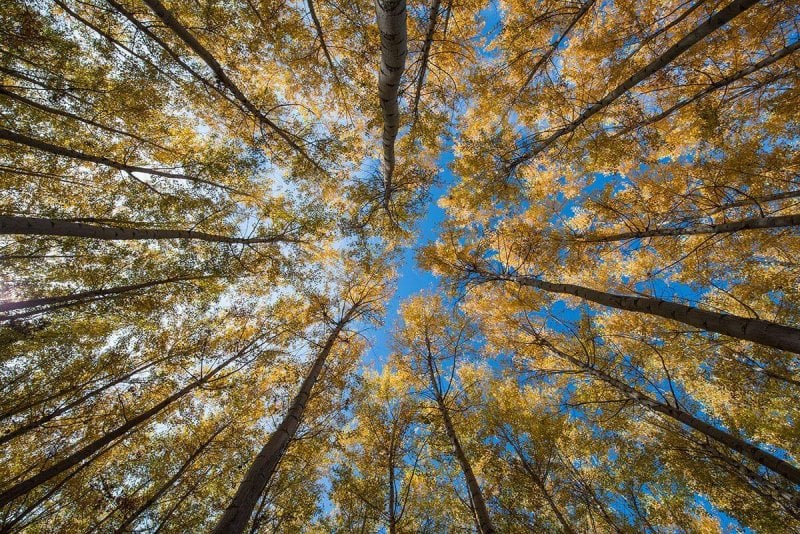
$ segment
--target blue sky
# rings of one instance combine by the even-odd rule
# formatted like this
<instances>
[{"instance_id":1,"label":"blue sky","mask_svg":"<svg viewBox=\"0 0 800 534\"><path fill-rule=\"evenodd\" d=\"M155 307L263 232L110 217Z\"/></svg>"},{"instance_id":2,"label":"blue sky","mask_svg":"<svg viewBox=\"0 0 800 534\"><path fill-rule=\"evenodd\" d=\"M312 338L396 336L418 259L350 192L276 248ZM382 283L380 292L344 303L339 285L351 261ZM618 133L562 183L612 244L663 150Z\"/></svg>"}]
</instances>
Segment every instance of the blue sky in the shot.
<instances>
[{"instance_id":1,"label":"blue sky","mask_svg":"<svg viewBox=\"0 0 800 534\"><path fill-rule=\"evenodd\" d=\"M367 355L367 365L377 368L385 361L391 350L391 331L398 318L399 306L405 299L422 291L439 292L437 278L416 264L415 253L418 248L436 240L439 234L440 224L445 218L445 211L438 206L438 201L455 181L455 177L446 165L453 159L453 152L449 150L441 155L438 162L441 170L440 183L432 189L423 216L417 221L414 231L415 239L413 243L402 250L402 262L398 267L397 288L392 298L387 304L387 311L384 326L367 334L373 344Z\"/></svg>"}]
</instances>

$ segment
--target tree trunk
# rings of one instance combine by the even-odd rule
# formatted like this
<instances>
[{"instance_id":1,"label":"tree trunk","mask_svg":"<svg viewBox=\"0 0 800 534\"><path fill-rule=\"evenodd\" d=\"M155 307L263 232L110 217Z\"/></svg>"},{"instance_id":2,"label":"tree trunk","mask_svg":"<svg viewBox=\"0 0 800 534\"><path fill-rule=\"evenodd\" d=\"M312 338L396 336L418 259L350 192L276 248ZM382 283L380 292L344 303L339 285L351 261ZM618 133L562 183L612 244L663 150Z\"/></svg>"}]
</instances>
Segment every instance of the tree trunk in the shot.
<instances>
[{"instance_id":1,"label":"tree trunk","mask_svg":"<svg viewBox=\"0 0 800 534\"><path fill-rule=\"evenodd\" d=\"M531 277L510 275L484 274L487 281L491 280L510 281L522 285L536 288L548 292L571 295L606 306L618 309L654 315L713 332L795 353L800 355L800 329L763 320L709 311L652 297L635 297L603 292L577 285L552 283Z\"/></svg>"},{"instance_id":2,"label":"tree trunk","mask_svg":"<svg viewBox=\"0 0 800 534\"><path fill-rule=\"evenodd\" d=\"M417 78L412 111L413 121L415 125L418 118L418 109L427 68L429 58L440 9L441 0L433 0L430 9L429 21L427 26L422 49L419 72Z\"/></svg>"},{"instance_id":3,"label":"tree trunk","mask_svg":"<svg viewBox=\"0 0 800 534\"><path fill-rule=\"evenodd\" d=\"M137 518L159 500L161 496L174 486L175 484L198 457L228 425L227 424L222 426L217 430L194 451L181 466L175 474L171 477L155 492L135 511L124 519L122 523L116 528L115 533L119 534L126 531L127 527L133 523Z\"/></svg>"},{"instance_id":4,"label":"tree trunk","mask_svg":"<svg viewBox=\"0 0 800 534\"><path fill-rule=\"evenodd\" d=\"M429 377L439 411L442 417L446 434L454 450L455 454L466 480L467 488L475 510L476 518L476 525L480 534L493 534L497 532L491 520L482 492L455 430L441 389L439 385L437 374L434 370L433 356L430 350L430 343L426 336L426 343L428 347L427 362Z\"/></svg>"},{"instance_id":5,"label":"tree trunk","mask_svg":"<svg viewBox=\"0 0 800 534\"><path fill-rule=\"evenodd\" d=\"M593 116L607 107L628 91L666 66L703 39L727 23L746 10L759 2L759 0L734 0L724 8L714 14L705 22L697 26L687 35L644 67L639 70L602 98L587 108L574 120L568 124L559 128L543 140L534 143L522 154L509 163L508 170L512 172L519 165L533 158L554 143L559 138L572 132Z\"/></svg>"},{"instance_id":6,"label":"tree trunk","mask_svg":"<svg viewBox=\"0 0 800 534\"><path fill-rule=\"evenodd\" d=\"M184 281L204 279L212 275L195 275L193 276L181 276L141 283L87 291L52 297L45 297L20 301L12 301L0 302L0 312L8 312L16 310L31 308L48 307L67 303L71 305L79 304L88 300L93 300L161 285ZM0 315L0 321L17 318L19 316L7 315Z\"/></svg>"},{"instance_id":7,"label":"tree trunk","mask_svg":"<svg viewBox=\"0 0 800 534\"><path fill-rule=\"evenodd\" d=\"M290 242L291 238L277 235L269 237L246 238L242 237L230 237L192 230L170 229L144 229L121 226L108 226L93 225L59 219L40 218L21 216L0 216L0 234L23 235L42 235L72 237L113 241L118 240L144 240L187 239L234 244L257 244L283 242Z\"/></svg>"},{"instance_id":8,"label":"tree trunk","mask_svg":"<svg viewBox=\"0 0 800 534\"><path fill-rule=\"evenodd\" d=\"M540 476L529 462L517 445L509 440L524 470L528 475L542 494L551 510L566 533L571 534L575 534L575 531L566 519L558 507L553 498L550 494L546 486L545 480Z\"/></svg>"},{"instance_id":9,"label":"tree trunk","mask_svg":"<svg viewBox=\"0 0 800 534\"><path fill-rule=\"evenodd\" d=\"M0 128L0 138L44 152L81 161L90 162L130 173L139 173L199 183L215 187L234 193L242 194L233 188L207 180L178 173L174 173L161 170L129 165L101 156L96 156L56 145L2 128Z\"/></svg>"},{"instance_id":10,"label":"tree trunk","mask_svg":"<svg viewBox=\"0 0 800 534\"><path fill-rule=\"evenodd\" d=\"M394 464L394 427L392 437L390 441L388 474L389 485L388 506L389 534L396 534L397 530L396 503L395 473Z\"/></svg>"},{"instance_id":11,"label":"tree trunk","mask_svg":"<svg viewBox=\"0 0 800 534\"><path fill-rule=\"evenodd\" d=\"M317 33L317 36L320 41L320 45L323 51L323 53L328 63L335 81L340 83L337 73L336 68L324 37L324 34L314 6L314 0L306 0L308 9Z\"/></svg>"},{"instance_id":12,"label":"tree trunk","mask_svg":"<svg viewBox=\"0 0 800 534\"><path fill-rule=\"evenodd\" d=\"M272 432L267 442L252 463L229 505L213 530L215 534L241 534L245 529L251 517L257 501L272 477L289 443L293 438L300 424L304 411L312 390L341 331L350 320L356 310L355 304L337 323L334 329L328 337L322 349L318 354L308 374L304 380L285 417L276 430Z\"/></svg>"},{"instance_id":13,"label":"tree trunk","mask_svg":"<svg viewBox=\"0 0 800 534\"><path fill-rule=\"evenodd\" d=\"M12 92L5 87L0 87L0 94L34 108L49 114L72 119L108 132L132 138L145 144L151 145L165 150L165 148L139 136L125 131L102 124L94 120L82 117L73 113L48 106Z\"/></svg>"},{"instance_id":14,"label":"tree trunk","mask_svg":"<svg viewBox=\"0 0 800 534\"><path fill-rule=\"evenodd\" d=\"M202 378L190 383L166 398L148 410L128 420L122 425L100 437L35 475L20 482L0 493L0 507L4 506L15 499L28 493L44 483L65 472L88 458L117 439L122 437L141 424L146 422L177 401L208 381L226 366L242 355L243 351L241 351L214 368Z\"/></svg>"},{"instance_id":15,"label":"tree trunk","mask_svg":"<svg viewBox=\"0 0 800 534\"><path fill-rule=\"evenodd\" d=\"M217 80L228 89L241 104L261 123L268 127L276 133L294 150L319 169L322 170L319 166L297 142L293 139L291 135L271 121L254 103L249 100L235 83L227 74L215 57L195 38L159 0L142 0L176 36L182 40L194 53L198 55L213 72Z\"/></svg>"},{"instance_id":16,"label":"tree trunk","mask_svg":"<svg viewBox=\"0 0 800 534\"><path fill-rule=\"evenodd\" d=\"M674 105L658 114L648 118L637 124L621 131L616 135L623 135L647 125L656 123L671 115L686 106L700 99L706 95L718 89L726 87L732 83L772 64L780 60L794 52L800 48L800 40L790 45L752 65L710 84L709 86L691 97L682 99Z\"/></svg>"},{"instance_id":17,"label":"tree trunk","mask_svg":"<svg viewBox=\"0 0 800 534\"><path fill-rule=\"evenodd\" d=\"M769 202L800 197L800 190L791 190L760 197L747 198L742 200L726 203L708 212L708 214L716 214L733 208L754 205L759 206L759 203L764 202Z\"/></svg>"},{"instance_id":18,"label":"tree trunk","mask_svg":"<svg viewBox=\"0 0 800 534\"><path fill-rule=\"evenodd\" d=\"M407 13L405 0L375 0L377 23L381 36L381 62L378 81L378 89L384 124L382 139L383 153L384 207L388 210L393 187L392 180L395 164L395 143L400 123L400 115L398 103L398 93L407 55Z\"/></svg>"},{"instance_id":19,"label":"tree trunk","mask_svg":"<svg viewBox=\"0 0 800 534\"><path fill-rule=\"evenodd\" d=\"M559 37L553 42L547 50L532 67L530 72L520 88L514 100L517 100L534 78L543 65L548 61L557 50L573 28L583 17L594 4L596 0L585 0L566 27L561 33Z\"/></svg>"},{"instance_id":20,"label":"tree trunk","mask_svg":"<svg viewBox=\"0 0 800 534\"><path fill-rule=\"evenodd\" d=\"M90 391L76 399L35 420L21 426L1 436L0 437L0 446L30 431L40 427L55 418L71 410L91 398L145 370L165 360L167 358L161 358L149 362L125 374L120 377Z\"/></svg>"},{"instance_id":21,"label":"tree trunk","mask_svg":"<svg viewBox=\"0 0 800 534\"><path fill-rule=\"evenodd\" d=\"M542 344L556 354L617 390L631 400L654 412L661 414L681 423L722 444L751 460L782 476L794 484L800 484L800 469L753 445L748 442L695 417L689 413L683 410L658 401L632 387L591 364L585 362L560 350L544 339L539 337Z\"/></svg>"},{"instance_id":22,"label":"tree trunk","mask_svg":"<svg viewBox=\"0 0 800 534\"><path fill-rule=\"evenodd\" d=\"M791 215L754 217L726 223L710 224L701 224L680 228L671 228L667 227L624 232L606 235L586 235L578 236L579 240L589 242L609 242L665 236L680 236L714 234L733 233L741 231L790 227L800 226L800 213Z\"/></svg>"}]
</instances>

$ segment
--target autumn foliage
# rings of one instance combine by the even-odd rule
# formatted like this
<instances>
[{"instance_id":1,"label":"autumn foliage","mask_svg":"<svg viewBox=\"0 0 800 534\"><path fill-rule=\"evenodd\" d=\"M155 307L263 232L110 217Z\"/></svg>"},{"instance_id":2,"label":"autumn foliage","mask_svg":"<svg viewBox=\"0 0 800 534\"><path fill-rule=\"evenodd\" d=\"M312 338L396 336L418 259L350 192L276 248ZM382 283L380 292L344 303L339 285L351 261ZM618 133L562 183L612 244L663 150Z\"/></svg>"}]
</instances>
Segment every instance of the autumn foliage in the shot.
<instances>
[{"instance_id":1,"label":"autumn foliage","mask_svg":"<svg viewBox=\"0 0 800 534\"><path fill-rule=\"evenodd\" d=\"M800 531L800 5L793 0L352 0L229 0L6 0L0 8L0 532L342 532L791 533ZM414 269L436 282L423 288Z\"/></svg>"}]
</instances>

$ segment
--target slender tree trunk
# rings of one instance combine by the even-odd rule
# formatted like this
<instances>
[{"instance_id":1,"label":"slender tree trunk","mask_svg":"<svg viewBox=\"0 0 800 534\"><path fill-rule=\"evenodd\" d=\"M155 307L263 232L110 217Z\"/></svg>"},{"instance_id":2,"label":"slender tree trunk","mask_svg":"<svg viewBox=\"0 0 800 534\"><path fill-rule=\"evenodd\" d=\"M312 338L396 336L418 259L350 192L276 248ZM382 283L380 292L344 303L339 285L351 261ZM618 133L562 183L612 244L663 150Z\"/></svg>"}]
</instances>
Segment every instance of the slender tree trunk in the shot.
<instances>
[{"instance_id":1,"label":"slender tree trunk","mask_svg":"<svg viewBox=\"0 0 800 534\"><path fill-rule=\"evenodd\" d=\"M593 365L583 361L560 350L541 337L537 335L542 344L553 352L577 367L583 369L592 376L613 387L628 398L653 412L661 414L683 424L739 453L743 456L782 476L794 484L800 484L800 469L750 443L712 425L679 408L661 402L641 392Z\"/></svg>"},{"instance_id":2,"label":"slender tree trunk","mask_svg":"<svg viewBox=\"0 0 800 534\"><path fill-rule=\"evenodd\" d=\"M446 434L454 450L455 455L465 477L468 490L475 510L477 527L480 534L493 534L497 532L491 520L482 492L456 432L440 386L437 375L434 369L433 358L430 348L430 341L426 336L426 345L428 346L427 363L431 385L437 404L438 409L443 420Z\"/></svg>"},{"instance_id":3,"label":"slender tree trunk","mask_svg":"<svg viewBox=\"0 0 800 534\"><path fill-rule=\"evenodd\" d=\"M566 533L571 534L575 534L575 531L563 515L547 488L545 481L533 467L517 445L510 440L508 440L515 452L524 470L542 494L551 510Z\"/></svg>"},{"instance_id":4,"label":"slender tree trunk","mask_svg":"<svg viewBox=\"0 0 800 534\"><path fill-rule=\"evenodd\" d=\"M392 179L395 166L395 143L400 123L400 115L398 103L398 93L407 55L407 13L405 0L375 0L377 23L381 36L381 62L378 81L378 89L384 122L382 140L383 151L384 207L388 210L393 188Z\"/></svg>"},{"instance_id":5,"label":"slender tree trunk","mask_svg":"<svg viewBox=\"0 0 800 534\"><path fill-rule=\"evenodd\" d=\"M57 417L71 410L91 398L107 390L112 387L121 383L135 375L165 360L167 358L161 358L149 362L103 385L88 392L77 399L70 402L35 420L21 426L1 436L0 437L0 446L16 438L42 426Z\"/></svg>"},{"instance_id":6,"label":"slender tree trunk","mask_svg":"<svg viewBox=\"0 0 800 534\"><path fill-rule=\"evenodd\" d=\"M608 307L662 317L695 327L787 351L800 354L800 329L762 320L709 311L652 297L632 297L599 291L577 285L553 283L531 277L511 275L499 275L483 273L487 280L509 281L553 293L572 295Z\"/></svg>"},{"instance_id":7,"label":"slender tree trunk","mask_svg":"<svg viewBox=\"0 0 800 534\"><path fill-rule=\"evenodd\" d=\"M589 242L610 242L665 236L677 236L733 233L742 231L800 226L800 213L791 215L754 217L726 223L710 224L701 224L679 228L672 228L666 227L604 235L588 235L578 236L579 240Z\"/></svg>"},{"instance_id":8,"label":"slender tree trunk","mask_svg":"<svg viewBox=\"0 0 800 534\"><path fill-rule=\"evenodd\" d=\"M213 531L217 534L242 534L250 520L257 501L272 477L289 443L293 438L301 422L310 394L341 331L350 320L356 310L355 304L337 323L315 360L292 403L284 419L255 458L231 501Z\"/></svg>"},{"instance_id":9,"label":"slender tree trunk","mask_svg":"<svg viewBox=\"0 0 800 534\"><path fill-rule=\"evenodd\" d=\"M204 279L212 277L212 275L190 275L188 276L180 276L140 283L95 290L86 291L60 296L39 298L20 301L13 301L0 302L0 312L8 312L22 309L46 307L68 303L72 305L87 301L135 291L161 285L185 281ZM0 315L0 320L16 318L15 316L5 315Z\"/></svg>"},{"instance_id":10,"label":"slender tree trunk","mask_svg":"<svg viewBox=\"0 0 800 534\"><path fill-rule=\"evenodd\" d=\"M14 485L0 493L0 507L4 506L17 498L30 492L39 486L65 472L90 457L115 440L122 437L141 424L146 422L180 399L207 382L221 370L242 355L243 351L241 351L214 368L202 378L190 383L146 411L128 420L122 425L98 438L42 471Z\"/></svg>"},{"instance_id":11,"label":"slender tree trunk","mask_svg":"<svg viewBox=\"0 0 800 534\"><path fill-rule=\"evenodd\" d=\"M156 491L149 497L145 501L138 509L125 518L121 524L116 528L115 533L119 534L123 532L143 513L156 503L164 494L172 488L194 462L222 431L230 425L223 425L217 430L194 451L181 466L175 474L171 477Z\"/></svg>"},{"instance_id":12,"label":"slender tree trunk","mask_svg":"<svg viewBox=\"0 0 800 534\"><path fill-rule=\"evenodd\" d=\"M679 24L681 22L693 12L704 4L707 0L698 0L688 8L680 15L672 21L656 31L648 35L638 43L637 47L629 54L625 58L626 61L633 57L648 43L660 35Z\"/></svg>"},{"instance_id":13,"label":"slender tree trunk","mask_svg":"<svg viewBox=\"0 0 800 534\"><path fill-rule=\"evenodd\" d=\"M173 74L168 72L161 66L149 58L133 50L114 37L109 33L90 21L81 16L75 11L70 8L63 0L54 0L56 4L71 16L91 29L111 43L131 56L136 58L148 65L174 84L179 87L183 87L184 83Z\"/></svg>"},{"instance_id":14,"label":"slender tree trunk","mask_svg":"<svg viewBox=\"0 0 800 534\"><path fill-rule=\"evenodd\" d=\"M388 474L389 486L388 506L389 530L389 534L396 534L397 530L396 503L395 473L394 466L394 427L393 430L393 434L390 441L389 460Z\"/></svg>"},{"instance_id":15,"label":"slender tree trunk","mask_svg":"<svg viewBox=\"0 0 800 534\"><path fill-rule=\"evenodd\" d=\"M571 133L596 114L606 108L631 89L663 68L699 42L746 10L759 2L759 0L734 0L724 8L714 14L705 22L697 26L688 34L662 54L643 67L598 101L587 108L574 120L568 124L559 128L542 140L534 143L522 154L510 162L508 170L513 172L516 167L539 154L563 136Z\"/></svg>"},{"instance_id":16,"label":"slender tree trunk","mask_svg":"<svg viewBox=\"0 0 800 534\"><path fill-rule=\"evenodd\" d=\"M169 524L169 522L176 511L182 504L197 488L203 481L203 479L199 479L189 487L188 491L184 492L181 496L166 512L153 533L154 534L158 534L163 531L165 527ZM209 466L203 476L207 475L210 470L211 472L211 466Z\"/></svg>"},{"instance_id":17,"label":"slender tree trunk","mask_svg":"<svg viewBox=\"0 0 800 534\"><path fill-rule=\"evenodd\" d=\"M418 109L423 85L427 70L428 63L441 4L441 0L433 0L430 9L429 21L427 26L421 55L419 72L417 78L412 111L413 121L415 125L418 118Z\"/></svg>"},{"instance_id":18,"label":"slender tree trunk","mask_svg":"<svg viewBox=\"0 0 800 534\"><path fill-rule=\"evenodd\" d=\"M572 475L573 480L582 488L584 500L590 510L593 504L599 511L604 520L611 529L618 534L625 534L617 525L613 517L605 504L599 499L595 490L592 484L584 478L580 471L572 464L570 458L562 458L562 464L568 468Z\"/></svg>"},{"instance_id":19,"label":"slender tree trunk","mask_svg":"<svg viewBox=\"0 0 800 534\"><path fill-rule=\"evenodd\" d=\"M716 214L733 208L747 206L755 204L757 206L762 202L769 202L800 197L800 190L792 190L763 196L745 199L724 204L708 212L710 214Z\"/></svg>"},{"instance_id":20,"label":"slender tree trunk","mask_svg":"<svg viewBox=\"0 0 800 534\"><path fill-rule=\"evenodd\" d=\"M616 135L623 135L647 125L657 123L688 105L700 99L706 95L721 88L727 87L728 85L770 65L780 60L794 52L800 48L800 40L790 45L752 65L714 82L704 89L696 94L688 98L682 99L669 108L632 126L621 131Z\"/></svg>"},{"instance_id":21,"label":"slender tree trunk","mask_svg":"<svg viewBox=\"0 0 800 534\"><path fill-rule=\"evenodd\" d=\"M742 480L754 491L766 500L781 508L793 518L800 520L800 499L795 496L748 466L711 446L709 442L698 439L695 445L701 449L702 453L714 461L726 470Z\"/></svg>"},{"instance_id":22,"label":"slender tree trunk","mask_svg":"<svg viewBox=\"0 0 800 534\"><path fill-rule=\"evenodd\" d=\"M235 193L242 194L233 188L200 178L161 170L129 165L101 156L96 156L56 145L2 128L0 128L0 139L6 140L44 152L81 161L93 163L130 173L139 173L152 175L204 184Z\"/></svg>"},{"instance_id":23,"label":"slender tree trunk","mask_svg":"<svg viewBox=\"0 0 800 534\"><path fill-rule=\"evenodd\" d=\"M187 239L234 244L258 244L284 242L290 242L291 238L278 235L267 237L246 238L242 237L232 237L191 230L171 229L146 229L107 225L103 226L57 219L41 218L21 216L0 216L0 235L42 235L85 238L103 240L144 240Z\"/></svg>"},{"instance_id":24,"label":"slender tree trunk","mask_svg":"<svg viewBox=\"0 0 800 534\"><path fill-rule=\"evenodd\" d=\"M108 126L91 119L85 118L73 113L55 108L46 105L10 91L5 87L0 86L0 94L34 108L49 114L72 119L108 132L132 138L145 144L151 145L163 149L163 147L132 133Z\"/></svg>"},{"instance_id":25,"label":"slender tree trunk","mask_svg":"<svg viewBox=\"0 0 800 534\"><path fill-rule=\"evenodd\" d=\"M292 136L273 122L251 101L247 98L241 90L227 74L215 57L195 38L159 0L142 0L176 36L180 38L194 53L198 55L213 72L217 80L228 89L241 104L261 123L268 127L276 133L294 150L319 169L322 170L319 166L295 140Z\"/></svg>"},{"instance_id":26,"label":"slender tree trunk","mask_svg":"<svg viewBox=\"0 0 800 534\"><path fill-rule=\"evenodd\" d=\"M561 45L564 40L569 34L573 28L578 23L594 4L596 0L585 0L568 24L566 28L562 31L558 38L550 46L534 65L519 90L514 100L515 101L519 98L544 64L548 61Z\"/></svg>"},{"instance_id":27,"label":"slender tree trunk","mask_svg":"<svg viewBox=\"0 0 800 534\"><path fill-rule=\"evenodd\" d=\"M336 82L341 83L338 77L336 68L324 37L323 29L316 13L314 4L314 0L306 0L307 6L314 25L316 30L317 36L320 41L320 45L331 70L331 72Z\"/></svg>"},{"instance_id":28,"label":"slender tree trunk","mask_svg":"<svg viewBox=\"0 0 800 534\"><path fill-rule=\"evenodd\" d=\"M121 4L115 0L105 0L112 8L123 16L136 27L138 31L145 35L150 39L161 47L171 58L197 81L213 92L217 94L228 102L239 111L245 114L248 113L239 102L225 92L218 84L212 83L190 66L162 39L151 30L149 25L143 23L136 18L133 13L129 11Z\"/></svg>"}]
</instances>

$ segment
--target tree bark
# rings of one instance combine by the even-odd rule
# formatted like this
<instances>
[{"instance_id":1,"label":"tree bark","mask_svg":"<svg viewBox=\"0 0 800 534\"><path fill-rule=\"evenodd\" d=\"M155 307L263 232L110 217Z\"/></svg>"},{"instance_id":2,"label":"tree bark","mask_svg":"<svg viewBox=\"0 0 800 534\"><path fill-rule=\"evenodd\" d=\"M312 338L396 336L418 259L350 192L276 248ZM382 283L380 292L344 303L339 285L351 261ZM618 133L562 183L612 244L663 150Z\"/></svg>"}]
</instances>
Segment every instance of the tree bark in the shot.
<instances>
[{"instance_id":1,"label":"tree bark","mask_svg":"<svg viewBox=\"0 0 800 534\"><path fill-rule=\"evenodd\" d=\"M319 166L297 142L293 139L291 135L271 121L257 106L247 98L241 90L227 74L215 57L195 38L159 0L142 0L175 35L196 54L200 57L207 66L212 70L218 81L226 87L234 96L258 121L271 129L281 137L288 145L316 167L321 170Z\"/></svg>"},{"instance_id":2,"label":"tree bark","mask_svg":"<svg viewBox=\"0 0 800 534\"><path fill-rule=\"evenodd\" d=\"M389 484L388 507L389 530L389 534L396 534L397 530L396 503L395 473L394 460L394 441L395 437L393 428L389 447L388 476Z\"/></svg>"},{"instance_id":3,"label":"tree bark","mask_svg":"<svg viewBox=\"0 0 800 534\"><path fill-rule=\"evenodd\" d=\"M761 0L734 0L724 8L711 16L708 20L694 28L691 32L645 66L639 70L602 98L587 108L574 120L568 124L559 128L543 140L532 144L525 152L510 162L507 170L512 171L521 164L531 159L546 149L561 137L574 131L593 116L607 107L628 91L666 66L703 39Z\"/></svg>"},{"instance_id":4,"label":"tree bark","mask_svg":"<svg viewBox=\"0 0 800 534\"><path fill-rule=\"evenodd\" d=\"M175 474L171 477L155 492L135 511L124 519L122 523L115 529L115 534L120 534L126 531L127 527L133 523L138 517L157 502L168 490L172 488L175 484L183 475L197 458L213 441L228 425L223 425L217 430L194 451L181 466Z\"/></svg>"},{"instance_id":5,"label":"tree bark","mask_svg":"<svg viewBox=\"0 0 800 534\"><path fill-rule=\"evenodd\" d=\"M93 225L59 219L40 218L21 216L0 216L0 235L32 235L74 237L103 240L148 240L187 239L234 244L263 244L283 242L291 242L292 238L279 236L249 238L239 237L232 237L191 230L169 229L143 229L120 226L107 226Z\"/></svg>"},{"instance_id":6,"label":"tree bark","mask_svg":"<svg viewBox=\"0 0 800 534\"><path fill-rule=\"evenodd\" d=\"M439 384L437 373L434 369L433 356L430 346L430 341L426 334L427 353L426 358L430 381L439 412L442 417L446 434L454 450L455 455L465 477L469 494L475 510L476 524L479 534L493 534L497 532L491 520L482 492L466 455L462 447L446 405L444 395Z\"/></svg>"},{"instance_id":7,"label":"tree bark","mask_svg":"<svg viewBox=\"0 0 800 534\"><path fill-rule=\"evenodd\" d=\"M42 471L14 485L0 493L0 507L4 506L19 497L25 495L46 482L63 473L87 459L117 439L122 437L135 428L146 422L183 397L208 381L225 367L241 356L244 351L241 351L214 368L203 377L188 384L146 411L128 420L122 425L98 438Z\"/></svg>"},{"instance_id":8,"label":"tree bark","mask_svg":"<svg viewBox=\"0 0 800 534\"><path fill-rule=\"evenodd\" d=\"M204 184L225 190L234 193L242 194L233 188L207 180L179 173L175 173L143 167L128 165L105 157L92 155L55 145L2 128L0 128L0 138L38 150L63 157L94 163L129 173L140 173Z\"/></svg>"},{"instance_id":9,"label":"tree bark","mask_svg":"<svg viewBox=\"0 0 800 534\"><path fill-rule=\"evenodd\" d=\"M704 89L691 97L682 99L671 107L661 112L617 133L617 135L623 135L647 125L657 123L688 105L700 99L706 95L718 89L726 87L732 83L774 63L800 49L800 40L792 44L752 65L714 82Z\"/></svg>"},{"instance_id":10,"label":"tree bark","mask_svg":"<svg viewBox=\"0 0 800 534\"><path fill-rule=\"evenodd\" d=\"M566 519L558 507L546 486L545 480L540 476L529 462L517 445L509 440L524 470L528 475L542 494L551 510L564 530L568 534L575 534L575 531Z\"/></svg>"},{"instance_id":11,"label":"tree bark","mask_svg":"<svg viewBox=\"0 0 800 534\"><path fill-rule=\"evenodd\" d=\"M800 469L752 444L706 422L681 409L656 400L594 366L560 350L541 337L537 335L542 344L553 352L577 367L583 369L592 376L613 387L628 398L650 410L668 417L689 427L739 453L743 456L782 476L794 484L800 484Z\"/></svg>"},{"instance_id":12,"label":"tree bark","mask_svg":"<svg viewBox=\"0 0 800 534\"><path fill-rule=\"evenodd\" d=\"M575 296L601 305L623 310L643 313L658 316L709 331L718 333L787 351L800 354L800 329L795 328L764 320L744 317L705 310L652 297L627 296L599 291L573 284L552 283L531 277L524 276L484 274L486 281L508 281L550 292Z\"/></svg>"},{"instance_id":13,"label":"tree bark","mask_svg":"<svg viewBox=\"0 0 800 534\"><path fill-rule=\"evenodd\" d=\"M47 297L18 301L10 301L0 302L0 312L5 313L23 309L47 307L66 304L73 305L87 301L135 291L161 285L185 281L204 279L213 277L213 275L189 275L187 276L179 276L158 280L103 289L85 291L61 296ZM0 315L0 321L17 318L13 315Z\"/></svg>"},{"instance_id":14,"label":"tree bark","mask_svg":"<svg viewBox=\"0 0 800 534\"><path fill-rule=\"evenodd\" d=\"M564 40L573 28L583 17L594 4L596 0L585 0L566 27L561 33L557 40L550 45L547 50L532 67L530 72L520 88L514 100L515 101L519 98L534 78L543 65L547 62L558 49Z\"/></svg>"},{"instance_id":15,"label":"tree bark","mask_svg":"<svg viewBox=\"0 0 800 534\"><path fill-rule=\"evenodd\" d=\"M108 132L132 138L145 144L151 145L165 150L165 148L153 142L132 133L105 125L91 119L85 118L73 113L55 108L46 105L10 91L6 87L0 86L0 94L46 113L66 118L72 119Z\"/></svg>"},{"instance_id":16,"label":"tree bark","mask_svg":"<svg viewBox=\"0 0 800 534\"><path fill-rule=\"evenodd\" d=\"M733 208L747 206L753 204L758 206L760 202L772 202L774 201L800 197L800 190L792 190L759 197L747 198L745 199L724 204L707 212L710 214L720 213Z\"/></svg>"},{"instance_id":17,"label":"tree bark","mask_svg":"<svg viewBox=\"0 0 800 534\"><path fill-rule=\"evenodd\" d=\"M304 380L285 417L278 427L270 436L267 442L251 464L229 505L213 530L217 534L239 534L243 533L253 513L256 503L273 475L289 443L293 438L299 426L312 390L341 331L351 319L356 309L355 304L338 322L327 339Z\"/></svg>"},{"instance_id":18,"label":"tree bark","mask_svg":"<svg viewBox=\"0 0 800 534\"><path fill-rule=\"evenodd\" d=\"M577 237L580 241L593 242L609 242L665 236L679 236L713 234L732 233L742 231L800 226L800 213L790 215L754 217L732 222L713 224L701 224L679 228L672 228L666 227L617 233L605 235L582 235Z\"/></svg>"},{"instance_id":19,"label":"tree bark","mask_svg":"<svg viewBox=\"0 0 800 534\"><path fill-rule=\"evenodd\" d=\"M421 54L419 73L418 73L412 111L413 121L415 125L418 118L418 109L425 77L434 35L440 10L441 0L433 0L430 9L429 21L427 26Z\"/></svg>"},{"instance_id":20,"label":"tree bark","mask_svg":"<svg viewBox=\"0 0 800 534\"><path fill-rule=\"evenodd\" d=\"M399 130L400 120L398 97L401 78L404 70L407 54L407 13L405 0L375 0L377 23L381 36L381 62L378 81L378 89L384 124L382 139L383 152L384 208L388 209L392 192L392 178L395 166L395 141Z\"/></svg>"},{"instance_id":21,"label":"tree bark","mask_svg":"<svg viewBox=\"0 0 800 534\"><path fill-rule=\"evenodd\" d=\"M306 0L307 6L314 25L316 30L317 36L320 41L320 45L331 70L332 75L337 83L341 83L338 77L336 68L324 37L324 34L314 6L314 0Z\"/></svg>"},{"instance_id":22,"label":"tree bark","mask_svg":"<svg viewBox=\"0 0 800 534\"><path fill-rule=\"evenodd\" d=\"M167 358L159 358L159 359L151 361L107 383L88 392L76 399L35 420L21 426L1 436L0 437L0 446L23 434L40 427L55 418L71 410L91 398L145 370L163 361Z\"/></svg>"}]
</instances>

